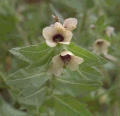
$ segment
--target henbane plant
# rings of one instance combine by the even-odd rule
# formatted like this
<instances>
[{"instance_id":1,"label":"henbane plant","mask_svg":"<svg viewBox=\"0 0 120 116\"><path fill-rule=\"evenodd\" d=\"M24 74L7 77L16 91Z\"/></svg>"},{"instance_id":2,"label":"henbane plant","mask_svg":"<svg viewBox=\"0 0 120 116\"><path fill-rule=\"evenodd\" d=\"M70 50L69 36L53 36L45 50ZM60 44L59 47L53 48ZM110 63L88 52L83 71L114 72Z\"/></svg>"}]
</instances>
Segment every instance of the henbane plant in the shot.
<instances>
[{"instance_id":1,"label":"henbane plant","mask_svg":"<svg viewBox=\"0 0 120 116\"><path fill-rule=\"evenodd\" d=\"M25 110L29 115L44 116L89 116L91 115L85 106L83 101L78 101L75 97L83 97L88 95L92 91L96 91L101 85L101 74L97 69L100 65L105 63L105 60L99 56L95 55L95 54L88 51L71 42L73 38L73 31L77 26L77 18L69 18L64 20L64 23L62 24L58 21L43 29L43 35L45 42L40 44L34 45L18 48L13 48L10 52L17 57L22 60L28 63L28 66L13 73L9 75L6 81L10 88L11 94L16 100Z\"/></svg>"},{"instance_id":2,"label":"henbane plant","mask_svg":"<svg viewBox=\"0 0 120 116\"><path fill-rule=\"evenodd\" d=\"M72 33L71 31L76 28L77 23L77 19L73 18L69 18L65 20L63 25L59 22L55 22L57 23L53 24L50 26L43 29L43 35L46 40L46 42L50 47L54 47L58 44L66 44L66 45L70 44L71 38L72 40ZM60 51L63 49L64 51L63 50L59 55L53 57L52 60L52 64L53 62L51 69L50 69L51 71L50 72L56 75L57 76L58 76L63 72L62 68L65 66L67 66L72 70L77 70L79 63L80 65L83 61L83 59L79 57L75 56L69 51L65 51L67 49L67 48L65 45Z\"/></svg>"}]
</instances>

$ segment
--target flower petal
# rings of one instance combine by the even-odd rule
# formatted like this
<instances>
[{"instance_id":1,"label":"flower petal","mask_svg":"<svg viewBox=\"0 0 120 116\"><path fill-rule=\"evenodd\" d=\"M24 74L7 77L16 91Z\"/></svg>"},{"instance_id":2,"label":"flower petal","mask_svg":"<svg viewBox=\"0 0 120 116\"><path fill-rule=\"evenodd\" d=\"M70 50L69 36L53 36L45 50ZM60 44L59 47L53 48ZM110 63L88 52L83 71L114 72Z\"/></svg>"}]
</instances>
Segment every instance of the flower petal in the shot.
<instances>
[{"instance_id":1,"label":"flower petal","mask_svg":"<svg viewBox=\"0 0 120 116\"><path fill-rule=\"evenodd\" d=\"M98 55L102 54L106 54L108 51L108 47L110 46L110 42L107 41L103 39L98 39L94 42L93 47L93 52L94 52ZM102 42L102 44L98 44L101 43Z\"/></svg>"},{"instance_id":2,"label":"flower petal","mask_svg":"<svg viewBox=\"0 0 120 116\"><path fill-rule=\"evenodd\" d=\"M57 22L54 24L55 29L59 32L61 32L61 31L65 30L65 29L61 23Z\"/></svg>"},{"instance_id":3,"label":"flower petal","mask_svg":"<svg viewBox=\"0 0 120 116\"><path fill-rule=\"evenodd\" d=\"M67 29L71 31L75 29L77 24L77 19L75 18L68 18L64 20L64 22L63 26Z\"/></svg>"},{"instance_id":4,"label":"flower petal","mask_svg":"<svg viewBox=\"0 0 120 116\"><path fill-rule=\"evenodd\" d=\"M79 64L83 63L84 60L82 60L84 59L77 56L72 55L74 56L71 57L71 61L68 63L68 67L73 71L77 70L79 65Z\"/></svg>"},{"instance_id":5,"label":"flower petal","mask_svg":"<svg viewBox=\"0 0 120 116\"><path fill-rule=\"evenodd\" d=\"M65 44L69 44L71 40L73 35L71 31L66 30L61 23L57 22L55 24L55 29L58 31L56 32L60 34L64 37L64 41L58 43Z\"/></svg>"},{"instance_id":6,"label":"flower petal","mask_svg":"<svg viewBox=\"0 0 120 116\"><path fill-rule=\"evenodd\" d=\"M55 56L52 58L52 66L50 70L50 72L54 74L56 76L60 76L63 71L63 68L64 64L61 59L59 55Z\"/></svg>"},{"instance_id":7,"label":"flower petal","mask_svg":"<svg viewBox=\"0 0 120 116\"><path fill-rule=\"evenodd\" d=\"M70 42L66 42L62 41L64 42L58 42L61 44L66 44L66 45L70 44Z\"/></svg>"},{"instance_id":8,"label":"flower petal","mask_svg":"<svg viewBox=\"0 0 120 116\"><path fill-rule=\"evenodd\" d=\"M56 22L56 23L50 26L43 29L43 35L46 40L46 42L48 45L48 46L52 47L56 46L56 43L55 41L53 41L53 37L57 34L61 34L59 35L63 36L64 40L59 42L56 42L58 43L65 44L69 44L71 40L73 35L71 31L68 31L68 30L64 28L62 24L58 22Z\"/></svg>"},{"instance_id":9,"label":"flower petal","mask_svg":"<svg viewBox=\"0 0 120 116\"><path fill-rule=\"evenodd\" d=\"M66 30L62 33L64 37L64 41L62 42L63 44L68 43L69 44L71 40L73 35L71 31Z\"/></svg>"},{"instance_id":10,"label":"flower petal","mask_svg":"<svg viewBox=\"0 0 120 116\"><path fill-rule=\"evenodd\" d=\"M44 28L42 33L44 38L47 40L51 40L52 42L52 36L56 34L57 33L56 30L53 25L52 26L46 27Z\"/></svg>"},{"instance_id":11,"label":"flower petal","mask_svg":"<svg viewBox=\"0 0 120 116\"><path fill-rule=\"evenodd\" d=\"M57 43L56 43L52 41L46 40L46 44L51 47L55 47Z\"/></svg>"},{"instance_id":12,"label":"flower petal","mask_svg":"<svg viewBox=\"0 0 120 116\"><path fill-rule=\"evenodd\" d=\"M66 30L60 23L56 22L55 24L59 26L54 28L57 28L57 33L61 34L64 38L64 41L58 43L65 44L69 44L71 40L73 35L71 31Z\"/></svg>"},{"instance_id":13,"label":"flower petal","mask_svg":"<svg viewBox=\"0 0 120 116\"><path fill-rule=\"evenodd\" d=\"M111 36L114 32L114 27L108 26L106 29L106 33L108 37L112 37Z\"/></svg>"},{"instance_id":14,"label":"flower petal","mask_svg":"<svg viewBox=\"0 0 120 116\"><path fill-rule=\"evenodd\" d=\"M68 51L64 51L60 53L61 56L65 56L69 54L69 55L73 55L72 52Z\"/></svg>"},{"instance_id":15,"label":"flower petal","mask_svg":"<svg viewBox=\"0 0 120 116\"><path fill-rule=\"evenodd\" d=\"M43 37L45 38L47 45L51 47L55 47L56 45L57 44L53 41L53 37L57 32L53 25L50 26L43 29Z\"/></svg>"}]
</instances>

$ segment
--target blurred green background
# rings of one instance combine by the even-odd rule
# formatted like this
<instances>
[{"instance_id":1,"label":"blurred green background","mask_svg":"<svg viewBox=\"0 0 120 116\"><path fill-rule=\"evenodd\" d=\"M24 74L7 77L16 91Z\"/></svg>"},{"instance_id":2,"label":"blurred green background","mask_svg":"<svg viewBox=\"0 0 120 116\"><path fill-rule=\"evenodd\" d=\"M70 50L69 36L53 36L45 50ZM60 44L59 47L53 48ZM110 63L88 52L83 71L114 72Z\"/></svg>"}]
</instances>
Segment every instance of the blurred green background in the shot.
<instances>
[{"instance_id":1,"label":"blurred green background","mask_svg":"<svg viewBox=\"0 0 120 116\"><path fill-rule=\"evenodd\" d=\"M62 19L68 18L70 17L74 17L78 19L78 24L77 28L74 32L74 37L73 41L80 46L92 51L92 44L96 39L100 38L110 41L111 45L109 49L109 53L117 58L119 62L115 63L110 61L106 64L100 70L104 76L103 82L103 86L98 91L97 98L91 98L88 97L86 102L89 110L91 111L94 116L120 116L120 59L120 4L120 0L0 0L0 94L6 102L10 103L11 101L9 94L9 88L4 81L6 76L20 68L25 67L27 64L18 60L10 54L9 50L12 48L36 44L38 43L42 43L44 40L42 36L42 29L47 26L53 23L52 14ZM106 35L105 31L108 26L111 26L115 28L114 34L110 38ZM90 28L90 25L94 25L94 28ZM17 104L13 107L18 108ZM93 94L95 93L90 93Z\"/></svg>"}]
</instances>

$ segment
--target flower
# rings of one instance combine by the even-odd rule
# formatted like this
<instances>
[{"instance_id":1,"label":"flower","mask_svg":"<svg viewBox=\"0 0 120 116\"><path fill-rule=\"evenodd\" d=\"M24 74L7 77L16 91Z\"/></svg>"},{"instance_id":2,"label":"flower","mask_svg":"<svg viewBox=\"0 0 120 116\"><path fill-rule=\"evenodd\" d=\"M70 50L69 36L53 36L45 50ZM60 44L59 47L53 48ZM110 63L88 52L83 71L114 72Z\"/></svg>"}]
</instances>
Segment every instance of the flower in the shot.
<instances>
[{"instance_id":1,"label":"flower","mask_svg":"<svg viewBox=\"0 0 120 116\"><path fill-rule=\"evenodd\" d=\"M62 52L58 55L53 57L52 60L52 65L50 71L50 72L57 76L60 76L63 71L64 67L66 66L72 71L74 71L78 69L79 64L80 64L84 61L83 58L81 58L77 56L76 56L72 53L69 51L64 51Z\"/></svg>"},{"instance_id":2,"label":"flower","mask_svg":"<svg viewBox=\"0 0 120 116\"><path fill-rule=\"evenodd\" d=\"M116 62L117 60L117 58L109 54L108 53L108 48L110 45L111 44L107 41L102 39L99 39L95 41L93 45L93 52L94 52L98 55L102 55L107 59L111 61L112 61Z\"/></svg>"},{"instance_id":3,"label":"flower","mask_svg":"<svg viewBox=\"0 0 120 116\"><path fill-rule=\"evenodd\" d=\"M45 38L47 45L51 47L55 47L57 44L58 43L65 44L69 44L72 38L73 34L72 35L72 30L76 28L77 23L77 19L73 18L69 18L65 20L63 26L60 22L56 22L56 23L44 28L42 34L43 32L43 37Z\"/></svg>"},{"instance_id":4,"label":"flower","mask_svg":"<svg viewBox=\"0 0 120 116\"><path fill-rule=\"evenodd\" d=\"M106 34L108 37L112 37L111 36L114 32L114 27L110 26L109 25L106 29Z\"/></svg>"},{"instance_id":5,"label":"flower","mask_svg":"<svg viewBox=\"0 0 120 116\"><path fill-rule=\"evenodd\" d=\"M77 25L77 19L75 18L68 18L64 20L64 22L63 26L67 29L71 31L75 29Z\"/></svg>"},{"instance_id":6,"label":"flower","mask_svg":"<svg viewBox=\"0 0 120 116\"><path fill-rule=\"evenodd\" d=\"M102 54L104 55L107 54L108 50L108 48L110 45L110 43L106 40L100 39L98 39L94 42L93 47L93 52L94 52L99 55Z\"/></svg>"},{"instance_id":7,"label":"flower","mask_svg":"<svg viewBox=\"0 0 120 116\"><path fill-rule=\"evenodd\" d=\"M90 29L95 29L95 25L93 24L91 24L90 27Z\"/></svg>"}]
</instances>

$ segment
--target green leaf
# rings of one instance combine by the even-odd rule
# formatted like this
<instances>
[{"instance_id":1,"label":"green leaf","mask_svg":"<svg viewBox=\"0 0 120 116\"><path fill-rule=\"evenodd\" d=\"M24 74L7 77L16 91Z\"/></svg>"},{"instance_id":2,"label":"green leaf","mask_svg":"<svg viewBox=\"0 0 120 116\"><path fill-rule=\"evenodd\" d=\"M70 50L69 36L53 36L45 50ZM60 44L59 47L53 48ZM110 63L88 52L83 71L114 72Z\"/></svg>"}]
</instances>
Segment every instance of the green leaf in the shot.
<instances>
[{"instance_id":1,"label":"green leaf","mask_svg":"<svg viewBox=\"0 0 120 116\"><path fill-rule=\"evenodd\" d=\"M31 69L32 68L26 67L28 68L18 70L17 72L13 73L12 74L8 76L7 81L7 83L11 88L14 94L20 102L24 104L35 105L39 105L44 101L46 93L46 88L44 86L48 79L48 75L44 71L44 67L39 67Z\"/></svg>"},{"instance_id":2,"label":"green leaf","mask_svg":"<svg viewBox=\"0 0 120 116\"><path fill-rule=\"evenodd\" d=\"M25 89L19 94L18 98L19 102L23 104L36 106L40 106L45 102L43 101L47 101L46 100L47 95L46 97L47 94L47 88L43 87L44 88L35 88L31 86L27 86L29 87Z\"/></svg>"},{"instance_id":3,"label":"green leaf","mask_svg":"<svg viewBox=\"0 0 120 116\"><path fill-rule=\"evenodd\" d=\"M102 16L100 16L97 20L95 24L96 26L96 31L99 32L103 33L107 26L108 26L108 21L106 24L106 16L104 15Z\"/></svg>"},{"instance_id":4,"label":"green leaf","mask_svg":"<svg viewBox=\"0 0 120 116\"><path fill-rule=\"evenodd\" d=\"M77 56L82 57L84 60L84 64L86 64L90 66L91 65L101 65L106 63L106 62L102 57L98 56L93 53L88 51L89 50L85 50L85 49L75 45L76 44L71 43L68 47L68 49L72 52Z\"/></svg>"},{"instance_id":5,"label":"green leaf","mask_svg":"<svg viewBox=\"0 0 120 116\"><path fill-rule=\"evenodd\" d=\"M55 98L55 107L56 113L55 111L55 116L91 116L91 115L87 109L86 109L85 105L84 105L80 103L75 99L71 97L66 96L68 97L66 97L57 96L53 97Z\"/></svg>"},{"instance_id":6,"label":"green leaf","mask_svg":"<svg viewBox=\"0 0 120 116\"><path fill-rule=\"evenodd\" d=\"M56 94L60 94L64 95L63 94L67 95L78 96L86 94L89 94L87 93L93 91L97 89L101 86L101 79L102 75L96 70L96 68L85 66L80 66L79 70L73 72L69 70L65 70L63 74L58 78L57 77L54 83L56 88Z\"/></svg>"},{"instance_id":7,"label":"green leaf","mask_svg":"<svg viewBox=\"0 0 120 116\"><path fill-rule=\"evenodd\" d=\"M14 48L11 50L11 54L12 53L21 59L27 61L32 64L37 64L38 62L38 66L34 65L36 66L30 65L29 67L21 69L14 73L10 75L9 76L7 80L8 85L13 89L15 88L16 93L15 93L17 98L21 103L35 105L41 105L43 102L45 98L46 94L46 84L48 80L51 77L46 72L48 68L48 64L51 60L53 56L54 52L54 48L50 48L45 44L37 44L39 45L34 45L26 47L18 48ZM99 65L104 63L103 59L88 51L73 44L68 45L68 49L74 53L74 54L83 58L84 59L84 63L80 65L79 70L75 71L71 71L67 69L63 71L65 72L59 78L55 78L54 82L55 88L55 92L61 94L68 94L74 96L78 96L84 94L86 94L97 89L101 86L101 75L94 66L90 66L95 64L99 64ZM41 63L47 65L41 65Z\"/></svg>"},{"instance_id":8,"label":"green leaf","mask_svg":"<svg viewBox=\"0 0 120 116\"><path fill-rule=\"evenodd\" d=\"M89 80L93 80L93 81L101 81L103 79L104 75L102 75L102 73L95 67L94 66L89 67L89 66L86 65L82 65L82 63L79 68L79 73L82 74L84 78L89 79ZM84 75L86 75L84 76ZM87 76L85 77L85 76Z\"/></svg>"},{"instance_id":9,"label":"green leaf","mask_svg":"<svg viewBox=\"0 0 120 116\"><path fill-rule=\"evenodd\" d=\"M99 26L104 24L105 20L105 16L100 16L96 22L96 25Z\"/></svg>"},{"instance_id":10,"label":"green leaf","mask_svg":"<svg viewBox=\"0 0 120 116\"><path fill-rule=\"evenodd\" d=\"M33 45L28 46L26 47L14 48L10 50L11 53L16 56L20 59L25 61L31 64L36 63L40 62L38 63L42 65L44 65L42 64L48 63L49 58L51 57L53 53L53 49L49 47L44 43L43 44Z\"/></svg>"},{"instance_id":11,"label":"green leaf","mask_svg":"<svg viewBox=\"0 0 120 116\"><path fill-rule=\"evenodd\" d=\"M3 101L3 99L0 97L0 116L28 116L27 114L21 111L19 111L10 106L10 105ZM30 116L30 115L29 116Z\"/></svg>"}]
</instances>

